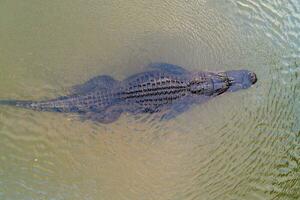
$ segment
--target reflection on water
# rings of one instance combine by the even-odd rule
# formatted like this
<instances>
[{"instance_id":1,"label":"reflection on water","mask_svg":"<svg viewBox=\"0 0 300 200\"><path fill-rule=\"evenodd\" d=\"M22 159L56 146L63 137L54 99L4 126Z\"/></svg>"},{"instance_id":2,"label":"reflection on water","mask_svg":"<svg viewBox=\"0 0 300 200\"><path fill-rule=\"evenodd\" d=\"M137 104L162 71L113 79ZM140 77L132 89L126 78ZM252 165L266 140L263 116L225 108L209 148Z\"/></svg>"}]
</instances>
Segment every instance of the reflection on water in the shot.
<instances>
[{"instance_id":1,"label":"reflection on water","mask_svg":"<svg viewBox=\"0 0 300 200\"><path fill-rule=\"evenodd\" d=\"M151 117L123 115L116 123L107 125L79 121L75 116L43 113L6 107L0 107L0 199L183 199L300 199L300 105L299 101L300 7L297 0L281 1L264 0L212 1L94 1L40 1L30 0L22 2L13 0L1 2L0 11L0 98L37 99L49 98L64 94L71 85L81 83L97 74L109 74L120 80L140 70L149 62L162 61L181 65L190 70L208 70L215 71L245 68L257 73L260 81L251 89L221 96L201 106L197 106L169 122L159 122Z\"/></svg>"}]
</instances>

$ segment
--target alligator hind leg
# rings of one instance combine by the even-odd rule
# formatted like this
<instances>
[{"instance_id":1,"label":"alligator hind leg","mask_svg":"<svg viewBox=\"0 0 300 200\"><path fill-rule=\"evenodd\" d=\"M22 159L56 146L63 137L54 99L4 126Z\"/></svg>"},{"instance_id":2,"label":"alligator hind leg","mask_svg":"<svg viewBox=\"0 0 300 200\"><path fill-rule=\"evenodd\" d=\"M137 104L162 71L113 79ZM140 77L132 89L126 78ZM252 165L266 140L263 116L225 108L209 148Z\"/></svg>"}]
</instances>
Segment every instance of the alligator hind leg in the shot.
<instances>
[{"instance_id":1,"label":"alligator hind leg","mask_svg":"<svg viewBox=\"0 0 300 200\"><path fill-rule=\"evenodd\" d=\"M71 89L71 93L74 94L83 94L97 90L107 90L111 88L116 84L118 83L118 81L107 75L102 75L95 77L86 82L82 84L73 86Z\"/></svg>"},{"instance_id":2,"label":"alligator hind leg","mask_svg":"<svg viewBox=\"0 0 300 200\"><path fill-rule=\"evenodd\" d=\"M96 112L90 112L86 113L81 117L84 119L86 119L102 123L106 124L111 123L115 121L119 118L123 111L121 109L117 109L113 106L110 107L102 111Z\"/></svg>"},{"instance_id":3,"label":"alligator hind leg","mask_svg":"<svg viewBox=\"0 0 300 200\"><path fill-rule=\"evenodd\" d=\"M176 75L181 75L187 73L188 73L188 71L181 67L180 66L167 63L151 63L147 66L154 69L156 69L169 73Z\"/></svg>"}]
</instances>

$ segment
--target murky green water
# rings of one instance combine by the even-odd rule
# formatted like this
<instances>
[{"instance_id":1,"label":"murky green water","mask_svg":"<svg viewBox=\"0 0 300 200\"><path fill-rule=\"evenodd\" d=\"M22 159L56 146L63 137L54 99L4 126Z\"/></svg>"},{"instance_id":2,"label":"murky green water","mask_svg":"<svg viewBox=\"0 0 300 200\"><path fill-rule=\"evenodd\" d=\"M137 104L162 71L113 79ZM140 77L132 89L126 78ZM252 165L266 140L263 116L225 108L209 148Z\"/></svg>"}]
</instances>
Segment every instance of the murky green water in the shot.
<instances>
[{"instance_id":1,"label":"murky green water","mask_svg":"<svg viewBox=\"0 0 300 200\"><path fill-rule=\"evenodd\" d=\"M79 121L75 116L37 112L7 107L0 107L0 200L75 199L127 200L140 199L171 200L293 199L300 199L300 24L300 4L298 0L277 1L266 0L156 1L76 0L28 1L0 0L0 98L43 99L65 94L71 85L81 83L96 75L109 74L120 80L142 69L150 62L168 62L184 66L190 70L205 70L216 71L245 68L256 72L260 80L253 88L236 93L227 94L192 109L169 122L159 122L148 117L124 115L116 123L105 125Z\"/></svg>"}]
</instances>

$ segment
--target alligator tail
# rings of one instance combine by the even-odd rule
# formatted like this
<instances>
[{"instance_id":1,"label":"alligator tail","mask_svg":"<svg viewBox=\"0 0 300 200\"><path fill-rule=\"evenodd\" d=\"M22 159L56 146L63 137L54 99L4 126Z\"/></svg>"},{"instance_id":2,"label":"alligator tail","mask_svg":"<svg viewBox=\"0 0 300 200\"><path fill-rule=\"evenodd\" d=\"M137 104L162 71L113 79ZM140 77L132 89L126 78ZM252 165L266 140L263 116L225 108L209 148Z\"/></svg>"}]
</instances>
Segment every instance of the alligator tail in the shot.
<instances>
[{"instance_id":1,"label":"alligator tail","mask_svg":"<svg viewBox=\"0 0 300 200\"><path fill-rule=\"evenodd\" d=\"M40 101L20 100L0 100L0 106L2 105L13 106L23 108L40 111L59 112L78 112L78 108L76 106L76 101L71 98L69 99L66 97L61 97L59 98L50 100Z\"/></svg>"},{"instance_id":2,"label":"alligator tail","mask_svg":"<svg viewBox=\"0 0 300 200\"><path fill-rule=\"evenodd\" d=\"M4 105L13 106L27 108L31 108L33 103L34 103L33 101L17 100L0 100L0 105Z\"/></svg>"}]
</instances>

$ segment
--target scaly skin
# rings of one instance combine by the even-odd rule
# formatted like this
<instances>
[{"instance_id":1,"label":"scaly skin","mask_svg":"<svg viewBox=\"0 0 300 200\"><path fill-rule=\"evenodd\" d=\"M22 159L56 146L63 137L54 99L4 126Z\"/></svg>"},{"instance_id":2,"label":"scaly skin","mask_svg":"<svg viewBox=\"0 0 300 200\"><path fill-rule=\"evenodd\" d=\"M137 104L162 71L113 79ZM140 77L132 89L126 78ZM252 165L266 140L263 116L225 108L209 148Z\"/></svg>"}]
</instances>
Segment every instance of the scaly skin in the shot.
<instances>
[{"instance_id":1,"label":"scaly skin","mask_svg":"<svg viewBox=\"0 0 300 200\"><path fill-rule=\"evenodd\" d=\"M244 70L219 73L205 72L190 72L178 67L179 71L176 71L176 67L168 64L162 64L170 68L156 69L134 75L123 81L117 81L108 76L103 76L97 77L78 87L72 95L46 101L14 101L7 100L0 101L0 104L9 105L43 111L64 112L75 112L80 114L88 119L90 119L105 123L113 122L119 117L122 112L139 113L151 113L163 111L168 111L168 118L172 118L184 111L193 103L200 103L225 92L228 90L236 90L249 87L256 82L256 77L254 73ZM185 108L180 110L179 108Z\"/></svg>"}]
</instances>

